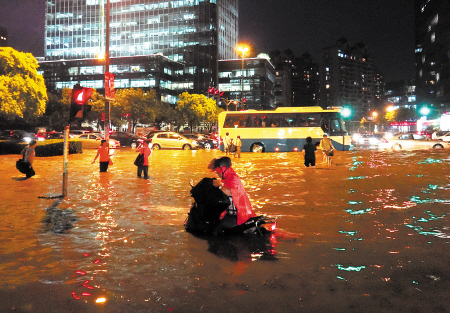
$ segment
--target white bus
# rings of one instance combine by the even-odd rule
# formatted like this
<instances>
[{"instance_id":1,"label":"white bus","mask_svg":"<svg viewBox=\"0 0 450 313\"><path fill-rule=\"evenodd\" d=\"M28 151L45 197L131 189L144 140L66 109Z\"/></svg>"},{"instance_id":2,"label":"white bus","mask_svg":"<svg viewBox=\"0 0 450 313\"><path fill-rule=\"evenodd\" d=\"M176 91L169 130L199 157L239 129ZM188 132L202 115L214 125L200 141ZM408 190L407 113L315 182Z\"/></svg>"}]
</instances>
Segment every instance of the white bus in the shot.
<instances>
[{"instance_id":1,"label":"white bus","mask_svg":"<svg viewBox=\"0 0 450 313\"><path fill-rule=\"evenodd\" d=\"M327 109L325 110L320 107L280 107L275 110L267 111L248 110L246 111L225 111L220 113L218 117L218 126L219 138L223 139L228 131L231 138L235 138L239 135L242 140L242 152L290 152L301 151L305 142L306 137L310 136L313 140L313 144L319 142L322 138L325 132L332 141L334 146L338 150L350 150L351 139L346 130L345 124L340 113L340 108ZM220 149L225 150L221 139Z\"/></svg>"}]
</instances>

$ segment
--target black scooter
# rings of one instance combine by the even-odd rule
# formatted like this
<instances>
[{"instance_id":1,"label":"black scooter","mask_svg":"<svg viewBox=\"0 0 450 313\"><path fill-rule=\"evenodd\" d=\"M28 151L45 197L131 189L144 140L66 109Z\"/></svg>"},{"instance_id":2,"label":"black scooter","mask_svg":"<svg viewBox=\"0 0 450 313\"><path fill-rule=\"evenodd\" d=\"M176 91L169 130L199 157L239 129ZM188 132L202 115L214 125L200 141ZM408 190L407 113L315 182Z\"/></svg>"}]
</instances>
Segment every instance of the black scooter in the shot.
<instances>
[{"instance_id":1,"label":"black scooter","mask_svg":"<svg viewBox=\"0 0 450 313\"><path fill-rule=\"evenodd\" d=\"M229 207L230 201L229 197L223 193L220 189L214 186L212 178L204 178L194 187L191 182L191 195L195 201L184 224L186 231L198 235L213 235L214 231L219 223L221 213ZM261 215L250 218L247 222L229 229L225 229L220 235L229 235L252 234L266 237L272 233L276 228L276 223L275 219Z\"/></svg>"}]
</instances>

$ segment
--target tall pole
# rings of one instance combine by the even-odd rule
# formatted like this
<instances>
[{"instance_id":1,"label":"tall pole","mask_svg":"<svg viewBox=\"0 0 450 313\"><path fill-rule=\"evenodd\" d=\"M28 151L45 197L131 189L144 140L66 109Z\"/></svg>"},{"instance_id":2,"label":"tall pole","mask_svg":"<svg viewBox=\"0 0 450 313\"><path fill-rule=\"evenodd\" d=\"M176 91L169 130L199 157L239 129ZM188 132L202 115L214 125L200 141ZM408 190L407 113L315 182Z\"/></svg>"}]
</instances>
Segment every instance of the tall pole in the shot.
<instances>
[{"instance_id":1,"label":"tall pole","mask_svg":"<svg viewBox=\"0 0 450 313\"><path fill-rule=\"evenodd\" d=\"M105 70L104 68L105 76L109 71L110 60L109 57L110 25L110 0L107 0L106 15L105 19L106 27L105 32L106 36L105 45ZM105 111L104 132L104 136L105 140L109 141L109 136L110 114L110 104L109 99L107 99L105 94ZM106 87L105 85L105 89L106 91Z\"/></svg>"},{"instance_id":2,"label":"tall pole","mask_svg":"<svg viewBox=\"0 0 450 313\"><path fill-rule=\"evenodd\" d=\"M242 52L242 65L241 82L241 104L242 106L244 95L244 58L245 54L246 53ZM236 112L237 110L237 104L236 106Z\"/></svg>"},{"instance_id":3,"label":"tall pole","mask_svg":"<svg viewBox=\"0 0 450 313\"><path fill-rule=\"evenodd\" d=\"M241 60L242 64L241 81L241 99L240 103L242 104L243 103L244 95L244 59L246 54L249 50L249 46L244 44L239 44L236 49L237 53L241 55L242 61ZM236 105L236 112L237 110L237 103Z\"/></svg>"}]
</instances>

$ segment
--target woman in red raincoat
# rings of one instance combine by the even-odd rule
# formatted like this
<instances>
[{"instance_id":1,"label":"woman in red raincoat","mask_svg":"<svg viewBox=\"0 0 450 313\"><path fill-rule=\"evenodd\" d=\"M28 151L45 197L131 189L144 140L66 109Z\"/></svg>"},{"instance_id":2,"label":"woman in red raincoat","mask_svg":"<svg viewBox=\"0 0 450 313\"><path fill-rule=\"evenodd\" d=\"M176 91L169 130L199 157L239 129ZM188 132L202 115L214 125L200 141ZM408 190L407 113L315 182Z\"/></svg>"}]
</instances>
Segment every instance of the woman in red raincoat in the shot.
<instances>
[{"instance_id":1,"label":"woman in red raincoat","mask_svg":"<svg viewBox=\"0 0 450 313\"><path fill-rule=\"evenodd\" d=\"M217 234L224 229L228 229L244 223L251 217L256 216L252 209L252 206L239 177L231 167L231 159L228 157L220 157L222 158L212 160L209 165L208 168L217 173L221 180L214 180L213 184L224 192L228 196L232 198L232 202L228 209L221 214L221 220L215 232Z\"/></svg>"}]
</instances>

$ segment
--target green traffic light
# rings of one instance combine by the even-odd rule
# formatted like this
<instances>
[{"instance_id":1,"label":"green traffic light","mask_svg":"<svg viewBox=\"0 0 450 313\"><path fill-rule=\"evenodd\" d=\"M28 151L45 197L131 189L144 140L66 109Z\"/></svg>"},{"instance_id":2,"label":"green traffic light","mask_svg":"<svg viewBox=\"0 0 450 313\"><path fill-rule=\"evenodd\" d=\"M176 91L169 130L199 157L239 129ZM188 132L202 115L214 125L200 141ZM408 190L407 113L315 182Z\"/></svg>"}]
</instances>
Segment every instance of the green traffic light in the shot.
<instances>
[{"instance_id":1,"label":"green traffic light","mask_svg":"<svg viewBox=\"0 0 450 313\"><path fill-rule=\"evenodd\" d=\"M345 118L347 118L351 116L351 112L352 113L350 108L344 107L341 111L341 116Z\"/></svg>"},{"instance_id":2,"label":"green traffic light","mask_svg":"<svg viewBox=\"0 0 450 313\"><path fill-rule=\"evenodd\" d=\"M430 113L430 109L427 107L422 107L420 110L420 114L425 115L425 116L429 114Z\"/></svg>"}]
</instances>

